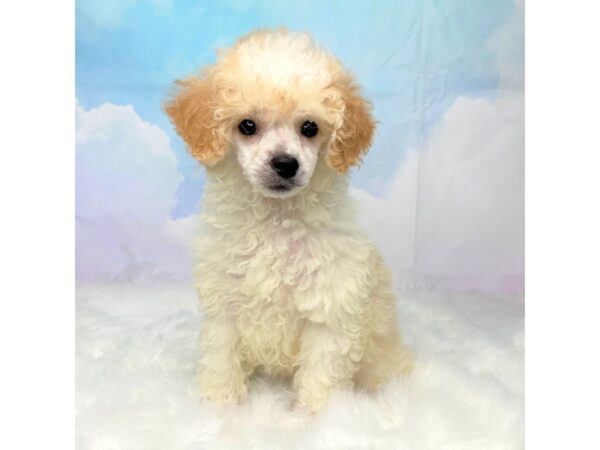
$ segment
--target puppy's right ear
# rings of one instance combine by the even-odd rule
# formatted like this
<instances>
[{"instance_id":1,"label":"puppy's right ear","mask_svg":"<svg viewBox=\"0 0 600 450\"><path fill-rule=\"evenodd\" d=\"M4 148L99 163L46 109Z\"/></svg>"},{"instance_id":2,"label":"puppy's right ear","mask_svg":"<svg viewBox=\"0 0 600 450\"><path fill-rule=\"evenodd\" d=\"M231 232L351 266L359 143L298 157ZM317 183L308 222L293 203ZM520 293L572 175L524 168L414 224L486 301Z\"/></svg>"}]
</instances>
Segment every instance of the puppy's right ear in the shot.
<instances>
[{"instance_id":1,"label":"puppy's right ear","mask_svg":"<svg viewBox=\"0 0 600 450\"><path fill-rule=\"evenodd\" d=\"M226 142L219 123L215 118L215 112L216 108L215 97L210 77L202 78L190 77L183 80L176 80L177 90L172 99L164 105L164 110L174 125L178 133L183 139L189 151L194 158L207 165L212 165L222 158L226 149Z\"/></svg>"}]
</instances>

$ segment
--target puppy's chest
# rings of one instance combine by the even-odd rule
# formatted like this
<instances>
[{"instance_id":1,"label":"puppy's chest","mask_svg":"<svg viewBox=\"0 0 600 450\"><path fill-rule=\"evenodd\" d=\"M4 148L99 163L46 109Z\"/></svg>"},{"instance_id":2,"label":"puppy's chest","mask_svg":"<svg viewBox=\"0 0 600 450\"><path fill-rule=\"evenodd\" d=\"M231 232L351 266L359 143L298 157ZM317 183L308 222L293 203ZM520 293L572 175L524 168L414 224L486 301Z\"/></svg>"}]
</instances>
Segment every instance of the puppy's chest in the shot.
<instances>
[{"instance_id":1,"label":"puppy's chest","mask_svg":"<svg viewBox=\"0 0 600 450\"><path fill-rule=\"evenodd\" d=\"M268 302L280 300L282 296L288 298L296 292L301 291L309 287L312 281L318 272L322 263L317 256L320 247L318 236L311 234L304 224L291 220L274 220L266 224L260 225L252 230L239 242L230 241L229 260L233 262L227 271L236 278L239 284L239 292L252 297L258 296Z\"/></svg>"},{"instance_id":2,"label":"puppy's chest","mask_svg":"<svg viewBox=\"0 0 600 450\"><path fill-rule=\"evenodd\" d=\"M319 263L314 254L316 242L315 237L311 238L303 226L292 222L276 222L248 234L244 251L235 250L232 241L233 263L228 271L234 279L235 289L239 294L229 306L229 310L236 323L241 336L240 347L246 361L254 365L261 365L269 374L275 374L281 369L290 370L298 350L298 338L304 319L297 307L298 296L302 294L302 290L309 286L319 269Z\"/></svg>"}]
</instances>

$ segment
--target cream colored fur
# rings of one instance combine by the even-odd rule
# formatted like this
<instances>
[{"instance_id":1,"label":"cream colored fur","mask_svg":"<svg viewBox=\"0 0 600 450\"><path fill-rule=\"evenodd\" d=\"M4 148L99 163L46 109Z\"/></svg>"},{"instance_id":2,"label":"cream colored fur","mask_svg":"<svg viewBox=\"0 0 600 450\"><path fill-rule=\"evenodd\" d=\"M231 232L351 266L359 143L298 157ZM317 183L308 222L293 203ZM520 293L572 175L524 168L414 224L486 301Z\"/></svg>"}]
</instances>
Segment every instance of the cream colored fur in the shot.
<instances>
[{"instance_id":1,"label":"cream colored fur","mask_svg":"<svg viewBox=\"0 0 600 450\"><path fill-rule=\"evenodd\" d=\"M292 380L297 393L297 407L314 411L322 407L333 389L355 386L372 389L411 369L411 357L400 341L390 275L376 249L356 225L353 207L348 197L347 171L370 146L374 125L369 106L339 62L320 48L306 35L279 30L254 32L220 55L216 65L180 83L181 89L165 108L193 154L207 166L208 182L204 194L202 225L196 244L195 280L204 319L201 334L201 357L197 379L205 396L220 403L237 403L245 400L249 375L259 371L273 377ZM269 195L260 175L272 154L282 149L297 155L303 182L290 193ZM251 115L265 133L254 141L236 132L236 124ZM319 138L310 140L296 134L297 124L306 117L319 123Z\"/></svg>"}]
</instances>

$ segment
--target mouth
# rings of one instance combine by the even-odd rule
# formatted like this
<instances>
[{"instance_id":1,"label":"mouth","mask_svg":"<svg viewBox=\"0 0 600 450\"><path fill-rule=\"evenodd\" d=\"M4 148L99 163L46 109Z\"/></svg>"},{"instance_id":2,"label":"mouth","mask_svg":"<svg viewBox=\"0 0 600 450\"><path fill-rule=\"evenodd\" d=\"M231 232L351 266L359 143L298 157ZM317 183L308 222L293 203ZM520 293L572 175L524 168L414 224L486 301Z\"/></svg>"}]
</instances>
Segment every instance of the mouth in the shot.
<instances>
[{"instance_id":1,"label":"mouth","mask_svg":"<svg viewBox=\"0 0 600 450\"><path fill-rule=\"evenodd\" d=\"M291 190L295 186L291 185L278 184L276 185L269 186L269 189L278 192L286 192Z\"/></svg>"},{"instance_id":2,"label":"mouth","mask_svg":"<svg viewBox=\"0 0 600 450\"><path fill-rule=\"evenodd\" d=\"M291 196L295 194L301 186L293 182L282 182L279 180L272 180L272 182L268 184L263 185L263 192L266 196L271 197L278 198L282 198Z\"/></svg>"}]
</instances>

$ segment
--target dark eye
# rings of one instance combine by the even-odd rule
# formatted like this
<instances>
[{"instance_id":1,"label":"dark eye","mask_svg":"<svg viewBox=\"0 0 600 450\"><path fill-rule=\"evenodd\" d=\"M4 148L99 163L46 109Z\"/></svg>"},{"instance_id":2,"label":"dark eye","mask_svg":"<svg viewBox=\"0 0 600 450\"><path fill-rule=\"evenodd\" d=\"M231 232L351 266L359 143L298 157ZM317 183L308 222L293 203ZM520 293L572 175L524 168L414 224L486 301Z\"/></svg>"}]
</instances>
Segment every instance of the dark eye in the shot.
<instances>
[{"instance_id":1,"label":"dark eye","mask_svg":"<svg viewBox=\"0 0 600 450\"><path fill-rule=\"evenodd\" d=\"M252 120L248 119L244 119L239 123L238 128L240 132L244 135L252 135L256 133L256 129L257 129L256 125Z\"/></svg>"},{"instance_id":2,"label":"dark eye","mask_svg":"<svg viewBox=\"0 0 600 450\"><path fill-rule=\"evenodd\" d=\"M301 134L305 136L310 138L315 136L318 132L318 126L315 122L309 121L305 121L302 125L301 130Z\"/></svg>"}]
</instances>

